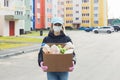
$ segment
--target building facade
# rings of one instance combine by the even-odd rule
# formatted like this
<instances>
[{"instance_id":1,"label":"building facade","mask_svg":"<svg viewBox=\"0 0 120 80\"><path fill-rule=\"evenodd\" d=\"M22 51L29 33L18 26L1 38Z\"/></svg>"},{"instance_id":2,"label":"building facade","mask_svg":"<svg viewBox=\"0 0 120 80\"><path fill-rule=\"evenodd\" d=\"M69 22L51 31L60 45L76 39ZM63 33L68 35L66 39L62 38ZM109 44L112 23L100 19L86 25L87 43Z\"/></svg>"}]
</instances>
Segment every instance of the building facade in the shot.
<instances>
[{"instance_id":1,"label":"building facade","mask_svg":"<svg viewBox=\"0 0 120 80\"><path fill-rule=\"evenodd\" d=\"M107 26L108 11L107 10L107 0L35 0L35 27L36 29L49 28L51 25L51 18L54 17L60 17L64 18L64 22L66 28L67 27L77 28L81 26L86 27L90 27L103 26Z\"/></svg>"},{"instance_id":2,"label":"building facade","mask_svg":"<svg viewBox=\"0 0 120 80\"><path fill-rule=\"evenodd\" d=\"M25 33L26 31L30 31L31 25L31 13L30 4L30 0L1 0L0 3L0 19L1 17L0 22L1 26L0 27L0 35L3 36L18 36Z\"/></svg>"},{"instance_id":3,"label":"building facade","mask_svg":"<svg viewBox=\"0 0 120 80\"><path fill-rule=\"evenodd\" d=\"M40 29L45 28L45 1L47 0L35 0L34 4L35 2L35 7L34 5L35 9L35 29Z\"/></svg>"},{"instance_id":4,"label":"building facade","mask_svg":"<svg viewBox=\"0 0 120 80\"><path fill-rule=\"evenodd\" d=\"M63 17L64 19L64 0L35 0L35 29L39 29L48 28L51 26L51 21L52 17L57 17L55 16L59 17Z\"/></svg>"},{"instance_id":5,"label":"building facade","mask_svg":"<svg viewBox=\"0 0 120 80\"><path fill-rule=\"evenodd\" d=\"M65 11L64 16L65 22L65 26L68 27L78 28L81 24L81 17L82 19L81 12L81 7L82 1L80 0L65 0Z\"/></svg>"},{"instance_id":6,"label":"building facade","mask_svg":"<svg viewBox=\"0 0 120 80\"><path fill-rule=\"evenodd\" d=\"M106 12L108 12L107 9L107 0L82 0L82 22L81 26L86 27L90 27L103 26L107 26L108 13Z\"/></svg>"},{"instance_id":7,"label":"building facade","mask_svg":"<svg viewBox=\"0 0 120 80\"><path fill-rule=\"evenodd\" d=\"M29 32L31 30L32 24L31 25L32 20L31 22L32 16L32 3L31 5L32 1L31 3L32 0L23 0L24 2L25 9L24 14L24 27L25 25L24 30L25 32Z\"/></svg>"},{"instance_id":8,"label":"building facade","mask_svg":"<svg viewBox=\"0 0 120 80\"><path fill-rule=\"evenodd\" d=\"M24 1L22 0L1 0L0 3L0 26L1 24L0 29L0 35L3 36L15 36L20 35L21 28L22 29L24 29L24 17L23 19L24 15L23 17L24 13Z\"/></svg>"}]
</instances>

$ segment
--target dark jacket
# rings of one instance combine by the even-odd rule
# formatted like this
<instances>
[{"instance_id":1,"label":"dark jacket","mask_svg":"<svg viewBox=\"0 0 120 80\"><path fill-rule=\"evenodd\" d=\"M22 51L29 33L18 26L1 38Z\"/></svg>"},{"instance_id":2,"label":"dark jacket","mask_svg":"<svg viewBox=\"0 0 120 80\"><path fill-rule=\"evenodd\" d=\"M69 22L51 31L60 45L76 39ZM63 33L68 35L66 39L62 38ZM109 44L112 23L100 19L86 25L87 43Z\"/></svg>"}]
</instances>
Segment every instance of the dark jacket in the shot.
<instances>
[{"instance_id":1,"label":"dark jacket","mask_svg":"<svg viewBox=\"0 0 120 80\"><path fill-rule=\"evenodd\" d=\"M42 43L63 43L72 42L70 38L71 37L66 36L62 31L61 35L57 36L54 35L53 32L49 32L48 36L47 36L44 38ZM43 52L41 47L38 55L38 63L40 67L40 62L43 61ZM73 60L76 65L75 57L75 53L73 53Z\"/></svg>"}]
</instances>

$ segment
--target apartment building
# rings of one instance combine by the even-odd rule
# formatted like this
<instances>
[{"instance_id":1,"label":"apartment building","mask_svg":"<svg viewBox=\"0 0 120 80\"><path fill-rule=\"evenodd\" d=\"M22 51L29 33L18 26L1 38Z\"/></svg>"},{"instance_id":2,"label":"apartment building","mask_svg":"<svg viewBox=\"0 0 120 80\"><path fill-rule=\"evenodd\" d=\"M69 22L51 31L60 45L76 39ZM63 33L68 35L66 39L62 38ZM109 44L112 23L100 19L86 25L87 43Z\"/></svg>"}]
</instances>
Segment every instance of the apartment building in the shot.
<instances>
[{"instance_id":1,"label":"apartment building","mask_svg":"<svg viewBox=\"0 0 120 80\"><path fill-rule=\"evenodd\" d=\"M65 0L65 11L64 16L65 22L65 26L68 27L78 28L81 24L81 17L82 19L81 12L81 7L82 1L80 0Z\"/></svg>"},{"instance_id":2,"label":"apartment building","mask_svg":"<svg viewBox=\"0 0 120 80\"><path fill-rule=\"evenodd\" d=\"M45 1L47 0L35 0L34 4L35 2L35 7L34 5L35 9L35 14L34 12L35 16L35 29L40 29L45 28Z\"/></svg>"},{"instance_id":3,"label":"apartment building","mask_svg":"<svg viewBox=\"0 0 120 80\"><path fill-rule=\"evenodd\" d=\"M64 0L35 0L35 29L49 28L51 25L51 21L52 17L57 17L55 16L59 17L63 17L64 19Z\"/></svg>"},{"instance_id":4,"label":"apartment building","mask_svg":"<svg viewBox=\"0 0 120 80\"><path fill-rule=\"evenodd\" d=\"M107 26L107 21L108 15L107 11L108 13L107 8L107 0L82 0L82 22L81 26L88 27L104 26Z\"/></svg>"},{"instance_id":5,"label":"apartment building","mask_svg":"<svg viewBox=\"0 0 120 80\"><path fill-rule=\"evenodd\" d=\"M27 31L30 31L31 23L30 25L31 21L31 14L30 9L31 11L30 6L30 1L28 0L1 0L0 3L0 26L1 24L0 29L0 35L3 36L20 36L18 35L22 34Z\"/></svg>"},{"instance_id":6,"label":"apartment building","mask_svg":"<svg viewBox=\"0 0 120 80\"><path fill-rule=\"evenodd\" d=\"M20 1L24 1L24 8L25 6L24 13L24 24L25 28L24 26L24 32L29 32L30 31L32 26L31 22L33 22L31 20L33 15L31 14L33 13L32 10L32 3L31 5L32 1L33 0L22 0ZM16 1L17 1L18 0L16 0Z\"/></svg>"},{"instance_id":7,"label":"apartment building","mask_svg":"<svg viewBox=\"0 0 120 80\"><path fill-rule=\"evenodd\" d=\"M0 35L3 36L16 36L20 34L20 30L23 29L24 29L24 24L23 26L24 22L23 18L24 10L24 1L22 0L1 0L0 3L0 26L1 24L0 29Z\"/></svg>"},{"instance_id":8,"label":"apartment building","mask_svg":"<svg viewBox=\"0 0 120 80\"><path fill-rule=\"evenodd\" d=\"M63 17L64 19L65 28L66 27L68 27L77 28L81 26L86 27L90 27L103 26L107 26L107 0L36 0L35 5L36 5L35 10L35 17L36 29L47 28L51 26L51 18L54 17Z\"/></svg>"}]
</instances>

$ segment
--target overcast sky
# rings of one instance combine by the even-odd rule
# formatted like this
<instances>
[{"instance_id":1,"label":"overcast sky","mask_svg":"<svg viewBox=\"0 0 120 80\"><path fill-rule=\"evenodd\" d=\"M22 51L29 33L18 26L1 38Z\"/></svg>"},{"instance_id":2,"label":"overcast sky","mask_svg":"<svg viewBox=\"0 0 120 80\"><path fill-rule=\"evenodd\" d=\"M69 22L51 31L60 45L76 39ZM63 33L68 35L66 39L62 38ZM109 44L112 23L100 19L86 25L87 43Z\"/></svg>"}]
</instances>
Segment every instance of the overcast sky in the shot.
<instances>
[{"instance_id":1,"label":"overcast sky","mask_svg":"<svg viewBox=\"0 0 120 80\"><path fill-rule=\"evenodd\" d=\"M108 16L109 20L111 18L120 18L120 0L108 0Z\"/></svg>"}]
</instances>

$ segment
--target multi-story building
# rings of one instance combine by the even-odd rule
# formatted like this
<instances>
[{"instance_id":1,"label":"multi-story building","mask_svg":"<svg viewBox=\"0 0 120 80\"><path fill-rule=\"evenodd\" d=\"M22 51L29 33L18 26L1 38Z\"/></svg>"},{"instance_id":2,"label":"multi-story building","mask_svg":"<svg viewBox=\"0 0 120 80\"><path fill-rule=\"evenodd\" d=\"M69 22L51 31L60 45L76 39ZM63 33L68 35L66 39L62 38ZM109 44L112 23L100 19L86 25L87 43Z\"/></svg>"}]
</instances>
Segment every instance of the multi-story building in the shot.
<instances>
[{"instance_id":1,"label":"multi-story building","mask_svg":"<svg viewBox=\"0 0 120 80\"><path fill-rule=\"evenodd\" d=\"M81 7L82 1L80 0L66 0L65 3L65 13L64 14L65 18L64 16L65 22L65 26L68 27L78 28L80 26L81 22L81 16L82 18L81 13Z\"/></svg>"},{"instance_id":2,"label":"multi-story building","mask_svg":"<svg viewBox=\"0 0 120 80\"><path fill-rule=\"evenodd\" d=\"M20 34L20 30L23 29L24 29L24 22L23 18L24 12L24 1L22 0L1 0L0 3L0 26L1 24L0 29L0 35L3 36L15 36Z\"/></svg>"},{"instance_id":3,"label":"multi-story building","mask_svg":"<svg viewBox=\"0 0 120 80\"><path fill-rule=\"evenodd\" d=\"M1 0L0 3L0 25L1 23L0 30L0 35L3 36L17 36L24 33L24 32L29 31L30 31L31 24L29 23L31 23L31 19L30 14L31 16L30 9L31 11L30 6L30 1L28 0Z\"/></svg>"},{"instance_id":4,"label":"multi-story building","mask_svg":"<svg viewBox=\"0 0 120 80\"><path fill-rule=\"evenodd\" d=\"M24 30L25 32L29 32L31 29L32 25L31 24L32 12L31 1L33 0L21 0L24 1L25 10L24 13L24 27L25 25Z\"/></svg>"},{"instance_id":5,"label":"multi-story building","mask_svg":"<svg viewBox=\"0 0 120 80\"><path fill-rule=\"evenodd\" d=\"M80 27L81 23L82 14L81 16L82 9L81 7L82 1L80 0L73 0L73 23L72 24L74 28L76 28Z\"/></svg>"},{"instance_id":6,"label":"multi-story building","mask_svg":"<svg viewBox=\"0 0 120 80\"><path fill-rule=\"evenodd\" d=\"M35 29L40 29L45 28L45 1L47 0L35 0L35 7L34 5L35 9Z\"/></svg>"},{"instance_id":7,"label":"multi-story building","mask_svg":"<svg viewBox=\"0 0 120 80\"><path fill-rule=\"evenodd\" d=\"M104 26L107 26L107 20L108 16L107 11L107 0L82 0L82 22L81 26L88 27Z\"/></svg>"},{"instance_id":8,"label":"multi-story building","mask_svg":"<svg viewBox=\"0 0 120 80\"><path fill-rule=\"evenodd\" d=\"M53 17L57 17L55 16L59 17L57 16L62 17L64 18L64 0L35 0L35 29L49 28L51 25L51 18Z\"/></svg>"},{"instance_id":9,"label":"multi-story building","mask_svg":"<svg viewBox=\"0 0 120 80\"><path fill-rule=\"evenodd\" d=\"M65 10L64 17L65 22L64 22L66 27L72 27L73 19L73 0L65 0L64 5L64 10L65 8L64 12Z\"/></svg>"},{"instance_id":10,"label":"multi-story building","mask_svg":"<svg viewBox=\"0 0 120 80\"><path fill-rule=\"evenodd\" d=\"M47 28L51 26L51 18L53 17L52 12L53 14L53 9L52 11L53 6L52 2L56 0L46 0L45 5L46 5L45 10L45 28ZM54 14L55 14L55 13L54 12Z\"/></svg>"},{"instance_id":11,"label":"multi-story building","mask_svg":"<svg viewBox=\"0 0 120 80\"><path fill-rule=\"evenodd\" d=\"M70 27L77 28L81 26L88 27L105 26L107 26L107 0L35 0L35 23L36 29L46 28L50 27L51 23L49 22L51 22L51 18L53 17L60 16L58 17L63 17L64 19L65 27Z\"/></svg>"}]
</instances>

